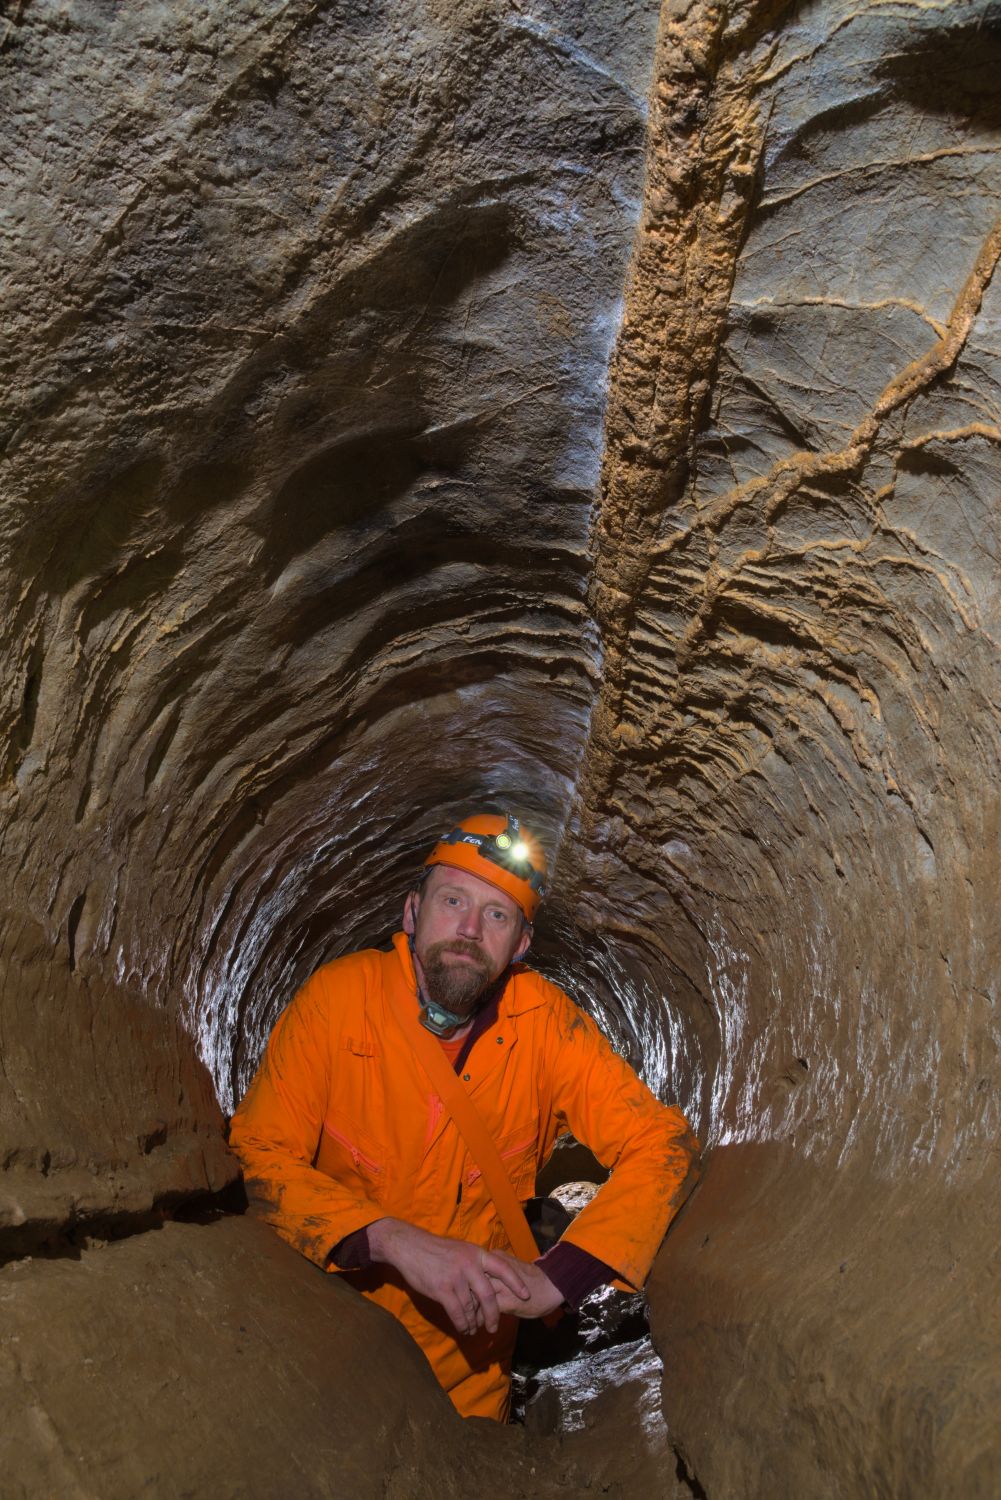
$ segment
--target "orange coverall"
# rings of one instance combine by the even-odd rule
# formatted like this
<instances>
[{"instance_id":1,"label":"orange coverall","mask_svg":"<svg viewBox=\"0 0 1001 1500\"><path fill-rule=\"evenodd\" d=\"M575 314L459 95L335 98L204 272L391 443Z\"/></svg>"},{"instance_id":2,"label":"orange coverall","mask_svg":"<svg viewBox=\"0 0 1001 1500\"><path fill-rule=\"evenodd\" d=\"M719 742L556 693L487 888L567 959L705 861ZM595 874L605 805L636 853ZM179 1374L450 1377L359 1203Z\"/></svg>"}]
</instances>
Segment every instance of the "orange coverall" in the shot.
<instances>
[{"instance_id":1,"label":"orange coverall","mask_svg":"<svg viewBox=\"0 0 1001 1500\"><path fill-rule=\"evenodd\" d=\"M303 987L276 1024L260 1069L232 1121L231 1143L243 1165L250 1204L293 1246L329 1272L331 1250L342 1238L383 1216L398 1217L431 1232L510 1252L511 1246L463 1140L417 1059L396 1017L419 1002L406 937L398 932L391 951L365 950L324 965ZM497 1021L473 1045L462 1076L524 1202L534 1193L535 1177L560 1134L570 1129L613 1174L563 1236L611 1266L631 1288L642 1285L664 1233L693 1179L698 1146L680 1109L661 1105L605 1040L594 1023L557 986L517 964L500 1001ZM439 1305L412 1293L392 1268L378 1266L346 1273L362 1293L393 1313L416 1339L461 1414L506 1419L516 1318L505 1316L497 1333L458 1337Z\"/></svg>"}]
</instances>

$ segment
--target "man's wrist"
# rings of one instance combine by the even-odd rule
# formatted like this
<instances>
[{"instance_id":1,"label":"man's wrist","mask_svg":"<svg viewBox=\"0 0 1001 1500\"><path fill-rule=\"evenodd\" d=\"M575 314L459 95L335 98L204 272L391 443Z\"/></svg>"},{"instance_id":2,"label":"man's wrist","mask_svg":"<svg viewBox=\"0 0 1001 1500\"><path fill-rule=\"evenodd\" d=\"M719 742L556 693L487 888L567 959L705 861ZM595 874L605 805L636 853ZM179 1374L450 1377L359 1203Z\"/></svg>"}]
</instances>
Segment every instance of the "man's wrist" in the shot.
<instances>
[{"instance_id":1,"label":"man's wrist","mask_svg":"<svg viewBox=\"0 0 1001 1500\"><path fill-rule=\"evenodd\" d=\"M402 1221L388 1215L372 1222L367 1228L369 1249L372 1261L388 1264L392 1264L391 1248L396 1232Z\"/></svg>"},{"instance_id":2,"label":"man's wrist","mask_svg":"<svg viewBox=\"0 0 1001 1500\"><path fill-rule=\"evenodd\" d=\"M346 1270L366 1269L375 1263L392 1263L388 1250L393 1237L393 1229L404 1222L385 1216L347 1235L337 1242L330 1253L330 1258L339 1269Z\"/></svg>"}]
</instances>

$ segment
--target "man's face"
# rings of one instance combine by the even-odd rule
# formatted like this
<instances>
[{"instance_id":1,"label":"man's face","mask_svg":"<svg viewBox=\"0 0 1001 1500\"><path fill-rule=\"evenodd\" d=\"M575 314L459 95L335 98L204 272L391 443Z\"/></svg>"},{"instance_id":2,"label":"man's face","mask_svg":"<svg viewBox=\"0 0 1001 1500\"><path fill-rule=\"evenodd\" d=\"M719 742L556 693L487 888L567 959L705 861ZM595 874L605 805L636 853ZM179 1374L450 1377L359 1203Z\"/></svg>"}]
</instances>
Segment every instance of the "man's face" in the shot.
<instances>
[{"instance_id":1,"label":"man's face","mask_svg":"<svg viewBox=\"0 0 1001 1500\"><path fill-rule=\"evenodd\" d=\"M433 867L420 893L405 908L404 928L411 931L411 914L415 950L420 961L429 999L460 1016L472 1016L484 991L528 948L531 933L516 903L493 885L468 872L441 865Z\"/></svg>"}]
</instances>

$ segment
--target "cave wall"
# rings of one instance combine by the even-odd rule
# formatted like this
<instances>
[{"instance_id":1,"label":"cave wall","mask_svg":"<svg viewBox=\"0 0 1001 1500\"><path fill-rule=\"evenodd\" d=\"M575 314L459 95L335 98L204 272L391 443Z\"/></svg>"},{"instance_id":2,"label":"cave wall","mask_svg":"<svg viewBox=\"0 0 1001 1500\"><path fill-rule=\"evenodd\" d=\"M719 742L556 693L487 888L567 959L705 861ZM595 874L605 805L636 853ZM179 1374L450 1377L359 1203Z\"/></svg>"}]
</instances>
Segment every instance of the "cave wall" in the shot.
<instances>
[{"instance_id":1,"label":"cave wall","mask_svg":"<svg viewBox=\"0 0 1001 1500\"><path fill-rule=\"evenodd\" d=\"M322 4L121 7L31 0L0 22L10 340L2 370L5 489L2 859L13 873L3 926L5 1070L0 1079L5 1223L22 1231L99 1211L138 1212L164 1194L217 1186L233 1169L219 1149L220 1113L242 1086L279 1009L318 961L391 932L417 852L471 799L512 801L556 843L584 739L599 650L586 605L588 517L598 477L606 378L642 183L645 101L657 16L652 3L554 6Z\"/></svg>"},{"instance_id":2,"label":"cave wall","mask_svg":"<svg viewBox=\"0 0 1001 1500\"><path fill-rule=\"evenodd\" d=\"M528 1500L540 1492L529 1457L498 1428L468 1440L464 1424L432 1379L423 1356L399 1324L333 1278L323 1278L264 1224L232 1215L212 1224L167 1223L155 1232L137 1234L71 1261L21 1259L0 1276L4 1336L0 1351L0 1452L5 1500L132 1500L139 1495L265 1500L288 1496L361 1500L463 1500L472 1490L490 1500ZM357 1372L346 1392L345 1371Z\"/></svg>"},{"instance_id":3,"label":"cave wall","mask_svg":"<svg viewBox=\"0 0 1001 1500\"><path fill-rule=\"evenodd\" d=\"M0 366L3 490L0 850L8 875L0 924L0 1246L4 1255L227 1182L221 1123L281 1005L318 961L388 934L419 850L469 803L513 804L544 836L557 864L537 960L589 1003L658 1089L681 1098L711 1151L706 1178L659 1259L652 1295L669 1422L688 1471L710 1495L988 1494L996 1466L1001 1329L989 1279L997 1274L998 664L998 10L992 3L595 2L117 6L23 0L0 18L7 330Z\"/></svg>"},{"instance_id":4,"label":"cave wall","mask_svg":"<svg viewBox=\"0 0 1001 1500\"><path fill-rule=\"evenodd\" d=\"M997 1274L999 752L999 282L998 10L985 7L821 4L669 6L658 49L645 203L613 375L591 597L606 651L600 695L582 767L578 917L628 950L648 989L665 980L687 1009L685 1048L700 1082L698 1116L713 1152L704 1184L658 1265L655 1334L666 1360L665 1409L690 1471L710 1495L989 1494L996 1483L1001 1319L985 1288Z\"/></svg>"}]
</instances>

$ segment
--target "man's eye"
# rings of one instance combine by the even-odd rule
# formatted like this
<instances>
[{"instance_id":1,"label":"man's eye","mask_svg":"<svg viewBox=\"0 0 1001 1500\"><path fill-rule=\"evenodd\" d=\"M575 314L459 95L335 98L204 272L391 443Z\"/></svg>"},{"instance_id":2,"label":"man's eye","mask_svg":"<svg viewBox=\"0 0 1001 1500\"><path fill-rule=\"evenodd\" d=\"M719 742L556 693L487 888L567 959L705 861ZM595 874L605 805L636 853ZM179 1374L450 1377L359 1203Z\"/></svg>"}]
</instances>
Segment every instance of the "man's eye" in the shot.
<instances>
[{"instance_id":1,"label":"man's eye","mask_svg":"<svg viewBox=\"0 0 1001 1500\"><path fill-rule=\"evenodd\" d=\"M502 911L496 909L489 912L488 914L495 923L506 923L508 920L508 914Z\"/></svg>"}]
</instances>

